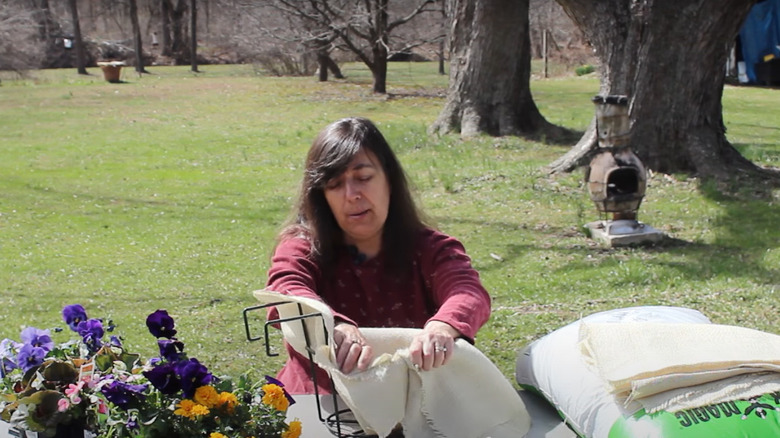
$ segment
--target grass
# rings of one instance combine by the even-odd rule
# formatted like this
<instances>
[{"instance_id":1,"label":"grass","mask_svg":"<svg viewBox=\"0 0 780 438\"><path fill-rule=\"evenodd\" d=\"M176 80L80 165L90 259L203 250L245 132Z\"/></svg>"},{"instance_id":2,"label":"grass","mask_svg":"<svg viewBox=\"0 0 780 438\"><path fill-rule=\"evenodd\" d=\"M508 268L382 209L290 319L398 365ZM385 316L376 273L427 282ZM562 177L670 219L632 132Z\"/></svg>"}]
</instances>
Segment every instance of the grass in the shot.
<instances>
[{"instance_id":1,"label":"grass","mask_svg":"<svg viewBox=\"0 0 780 438\"><path fill-rule=\"evenodd\" d=\"M780 234L777 190L769 196L732 197L719 193L708 183L681 175L652 175L639 218L671 236L669 243L651 248L607 249L583 235L582 224L599 218L584 189L581 173L549 177L542 168L568 149L515 138L478 137L464 142L456 136L430 137L425 132L442 107L447 78L436 74L435 64L391 64L387 96L372 95L370 74L359 65L345 65L346 80L321 84L310 78L281 78L258 76L251 66L204 66L198 75L183 67L150 67L151 74L140 77L125 68L122 84L108 84L96 69L81 77L72 70L39 71L26 78L0 76L0 300L0 336L17 339L22 326L61 327L59 311L65 304L82 303L92 317L112 318L130 348L149 357L156 349L142 322L148 313L164 307L174 315L187 352L219 374L273 374L284 358L267 358L261 344L246 342L241 309L256 304L250 292L263 287L275 236L295 199L305 152L317 131L333 120L353 114L375 119L398 153L415 186L420 203L437 227L462 239L493 298L493 317L479 333L477 344L513 382L515 355L522 346L585 314L618 307L661 304L697 308L717 323L735 324L776 333L780 323ZM780 89L726 87L723 103L728 137L747 157L763 165L780 166ZM550 122L583 131L594 112L589 98L599 91L595 75L576 77L571 74L531 82L536 103ZM55 333L55 342L67 339L68 333Z\"/></svg>"}]
</instances>

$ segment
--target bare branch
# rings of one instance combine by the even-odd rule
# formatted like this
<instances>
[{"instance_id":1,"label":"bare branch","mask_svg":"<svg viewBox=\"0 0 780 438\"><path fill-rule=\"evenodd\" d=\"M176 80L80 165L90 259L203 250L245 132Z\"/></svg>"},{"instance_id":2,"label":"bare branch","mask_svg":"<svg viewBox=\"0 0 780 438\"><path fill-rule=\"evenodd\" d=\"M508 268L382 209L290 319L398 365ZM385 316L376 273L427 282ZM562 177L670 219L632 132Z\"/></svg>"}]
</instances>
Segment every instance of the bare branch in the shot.
<instances>
[{"instance_id":1,"label":"bare branch","mask_svg":"<svg viewBox=\"0 0 780 438\"><path fill-rule=\"evenodd\" d=\"M427 12L440 12L440 9L429 9L428 6L434 4L438 1L444 1L442 0L423 0L413 11L406 16L392 22L388 26L388 33L395 28L408 22L414 18L422 13Z\"/></svg>"}]
</instances>

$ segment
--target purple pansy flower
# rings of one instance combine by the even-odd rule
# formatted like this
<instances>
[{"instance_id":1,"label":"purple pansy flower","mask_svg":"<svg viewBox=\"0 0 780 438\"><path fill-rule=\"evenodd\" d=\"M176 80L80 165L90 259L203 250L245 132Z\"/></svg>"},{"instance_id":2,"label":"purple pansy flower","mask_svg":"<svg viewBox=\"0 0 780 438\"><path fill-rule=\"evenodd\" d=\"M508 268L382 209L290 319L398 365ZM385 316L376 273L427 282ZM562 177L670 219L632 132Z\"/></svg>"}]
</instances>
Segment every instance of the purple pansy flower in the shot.
<instances>
[{"instance_id":1,"label":"purple pansy flower","mask_svg":"<svg viewBox=\"0 0 780 438\"><path fill-rule=\"evenodd\" d=\"M275 378L268 375L265 375L266 382L269 384L273 384L278 386L282 389L284 394L290 405L294 404L296 402L295 401L292 397L287 391L288 390L284 389L284 384L279 380Z\"/></svg>"},{"instance_id":2,"label":"purple pansy flower","mask_svg":"<svg viewBox=\"0 0 780 438\"><path fill-rule=\"evenodd\" d=\"M136 401L143 401L146 396L142 393L148 388L147 384L136 385L123 382L116 380L112 380L109 384L105 385L101 388L101 392L105 395L107 400L122 409L127 410Z\"/></svg>"},{"instance_id":3,"label":"purple pansy flower","mask_svg":"<svg viewBox=\"0 0 780 438\"><path fill-rule=\"evenodd\" d=\"M125 427L130 431L136 431L140 430L140 426L135 418L131 418L125 423Z\"/></svg>"},{"instance_id":4,"label":"purple pansy flower","mask_svg":"<svg viewBox=\"0 0 780 438\"><path fill-rule=\"evenodd\" d=\"M64 307L62 313L63 318L66 323L72 331L78 331L78 327L79 323L87 320L87 315L85 310L83 306L79 304L72 304Z\"/></svg>"},{"instance_id":5,"label":"purple pansy flower","mask_svg":"<svg viewBox=\"0 0 780 438\"><path fill-rule=\"evenodd\" d=\"M0 343L0 359L3 373L7 373L10 372L18 367L16 360L17 352L23 344L18 343L8 338L1 340Z\"/></svg>"},{"instance_id":6,"label":"purple pansy flower","mask_svg":"<svg viewBox=\"0 0 780 438\"><path fill-rule=\"evenodd\" d=\"M77 328L79 334L83 337L87 337L87 336L100 339L105 334L101 320L97 319L89 319L80 323Z\"/></svg>"},{"instance_id":7,"label":"purple pansy flower","mask_svg":"<svg viewBox=\"0 0 780 438\"><path fill-rule=\"evenodd\" d=\"M180 376L184 398L192 398L197 388L211 383L213 376L208 370L206 366L202 365L197 359L191 358L192 359L180 361L176 365L176 373Z\"/></svg>"},{"instance_id":8,"label":"purple pansy flower","mask_svg":"<svg viewBox=\"0 0 780 438\"><path fill-rule=\"evenodd\" d=\"M148 315L146 322L148 328L151 334L158 338L171 338L176 335L176 331L174 328L174 321L172 317L171 318L166 310L158 310Z\"/></svg>"},{"instance_id":9,"label":"purple pansy flower","mask_svg":"<svg viewBox=\"0 0 780 438\"><path fill-rule=\"evenodd\" d=\"M172 395L178 392L181 388L181 381L176 372L174 364L170 363L163 363L153 367L153 368L148 371L144 371L143 374L150 382L153 386L163 394Z\"/></svg>"},{"instance_id":10,"label":"purple pansy flower","mask_svg":"<svg viewBox=\"0 0 780 438\"><path fill-rule=\"evenodd\" d=\"M91 319L80 322L77 328L79 335L82 336L84 344L93 352L97 351L102 346L102 342L101 340L104 334L103 326L101 320L97 319Z\"/></svg>"},{"instance_id":11,"label":"purple pansy flower","mask_svg":"<svg viewBox=\"0 0 780 438\"><path fill-rule=\"evenodd\" d=\"M159 352L161 357L170 362L177 362L181 357L181 352L183 352L184 344L180 341L176 340L162 339L158 339Z\"/></svg>"},{"instance_id":12,"label":"purple pansy flower","mask_svg":"<svg viewBox=\"0 0 780 438\"><path fill-rule=\"evenodd\" d=\"M21 333L21 337L22 343L31 345L34 347L39 347L43 349L47 352L51 351L54 347L54 343L51 338L49 330L43 330L32 327L26 327Z\"/></svg>"},{"instance_id":13,"label":"purple pansy flower","mask_svg":"<svg viewBox=\"0 0 780 438\"><path fill-rule=\"evenodd\" d=\"M18 365L25 373L31 369L36 367L42 364L47 353L47 351L40 347L36 347L30 344L24 344L20 349L18 354L17 361Z\"/></svg>"},{"instance_id":14,"label":"purple pansy flower","mask_svg":"<svg viewBox=\"0 0 780 438\"><path fill-rule=\"evenodd\" d=\"M109 339L109 344L113 347L121 348L122 346L121 340L118 336L114 335L111 335Z\"/></svg>"}]
</instances>

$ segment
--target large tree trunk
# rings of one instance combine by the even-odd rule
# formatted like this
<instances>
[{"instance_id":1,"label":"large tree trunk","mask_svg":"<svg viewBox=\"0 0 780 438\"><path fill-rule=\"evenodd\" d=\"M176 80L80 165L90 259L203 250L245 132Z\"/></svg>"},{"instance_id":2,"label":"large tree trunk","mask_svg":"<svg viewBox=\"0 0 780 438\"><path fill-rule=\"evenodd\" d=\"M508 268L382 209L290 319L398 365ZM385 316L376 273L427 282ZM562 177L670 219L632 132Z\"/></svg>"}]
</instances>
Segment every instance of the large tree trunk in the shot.
<instances>
[{"instance_id":1,"label":"large tree trunk","mask_svg":"<svg viewBox=\"0 0 780 438\"><path fill-rule=\"evenodd\" d=\"M77 70L79 74L87 75L88 73L86 69L86 59L83 41L80 28L80 24L78 15L77 2L76 0L69 0L68 2L70 10L72 22L73 22L74 40L76 53Z\"/></svg>"},{"instance_id":2,"label":"large tree trunk","mask_svg":"<svg viewBox=\"0 0 780 438\"><path fill-rule=\"evenodd\" d=\"M632 135L631 148L648 168L664 173L683 172L718 178L728 178L734 171L749 172L759 169L739 154L726 139L721 104L725 76L724 68L730 47L753 2L742 0L696 0L685 2L673 0L558 0L571 18L576 22L593 46L601 62L601 94L621 94L629 96ZM586 163L596 143L593 123L574 149L551 165L551 171L569 171Z\"/></svg>"},{"instance_id":3,"label":"large tree trunk","mask_svg":"<svg viewBox=\"0 0 780 438\"><path fill-rule=\"evenodd\" d=\"M441 133L459 132L464 136L485 133L491 135L517 135L549 130L548 135L555 136L565 133L546 121L534 103L530 90L530 42L528 18L529 0L457 0L454 7L453 26L450 39L451 61L450 81L447 102L429 131Z\"/></svg>"},{"instance_id":4,"label":"large tree trunk","mask_svg":"<svg viewBox=\"0 0 780 438\"><path fill-rule=\"evenodd\" d=\"M373 78L373 93L386 93L387 72L388 64L388 52L386 46L378 44L374 47L373 54L373 62L369 65Z\"/></svg>"}]
</instances>

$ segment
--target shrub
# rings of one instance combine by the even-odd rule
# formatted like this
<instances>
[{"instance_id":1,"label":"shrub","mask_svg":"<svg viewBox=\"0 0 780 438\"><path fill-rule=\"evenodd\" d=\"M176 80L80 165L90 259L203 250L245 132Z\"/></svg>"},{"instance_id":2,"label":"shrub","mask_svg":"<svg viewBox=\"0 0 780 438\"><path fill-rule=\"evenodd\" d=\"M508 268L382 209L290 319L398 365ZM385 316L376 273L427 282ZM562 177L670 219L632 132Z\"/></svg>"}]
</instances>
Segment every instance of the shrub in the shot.
<instances>
[{"instance_id":1,"label":"shrub","mask_svg":"<svg viewBox=\"0 0 780 438\"><path fill-rule=\"evenodd\" d=\"M595 71L595 69L593 65L587 64L589 65L584 65L580 66L575 69L575 72L577 76L582 76L591 73Z\"/></svg>"}]
</instances>

